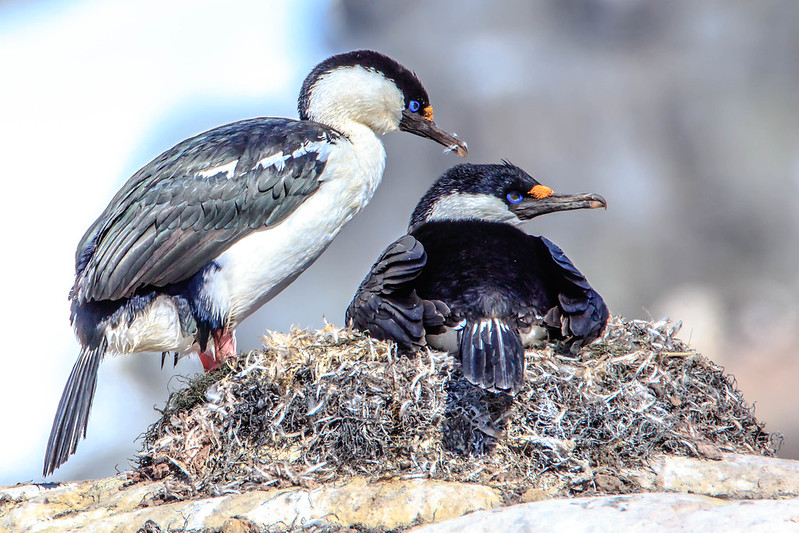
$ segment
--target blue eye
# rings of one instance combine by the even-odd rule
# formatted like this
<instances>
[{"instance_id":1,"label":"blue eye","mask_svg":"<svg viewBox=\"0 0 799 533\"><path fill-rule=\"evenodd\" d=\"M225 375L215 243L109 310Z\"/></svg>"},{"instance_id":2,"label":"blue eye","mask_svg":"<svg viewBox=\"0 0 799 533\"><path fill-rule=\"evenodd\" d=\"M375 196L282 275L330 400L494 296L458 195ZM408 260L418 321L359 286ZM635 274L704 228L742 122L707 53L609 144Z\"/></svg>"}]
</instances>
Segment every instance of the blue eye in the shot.
<instances>
[{"instance_id":1,"label":"blue eye","mask_svg":"<svg viewBox=\"0 0 799 533\"><path fill-rule=\"evenodd\" d=\"M412 112L418 112L420 108L420 103L415 100L411 100L408 105L408 109Z\"/></svg>"},{"instance_id":2,"label":"blue eye","mask_svg":"<svg viewBox=\"0 0 799 533\"><path fill-rule=\"evenodd\" d=\"M513 204L517 204L518 203L523 199L523 195L517 191L513 191L508 193L506 197L509 203Z\"/></svg>"}]
</instances>

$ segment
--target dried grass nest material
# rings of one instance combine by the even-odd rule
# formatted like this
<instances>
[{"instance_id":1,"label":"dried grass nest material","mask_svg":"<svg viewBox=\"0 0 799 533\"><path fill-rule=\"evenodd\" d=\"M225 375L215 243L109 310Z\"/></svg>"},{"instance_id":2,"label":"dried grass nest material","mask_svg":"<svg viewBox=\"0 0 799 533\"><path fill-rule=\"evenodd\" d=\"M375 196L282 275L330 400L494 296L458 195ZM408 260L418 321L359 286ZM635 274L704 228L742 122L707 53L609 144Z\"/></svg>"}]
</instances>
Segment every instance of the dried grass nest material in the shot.
<instances>
[{"instance_id":1,"label":"dried grass nest material","mask_svg":"<svg viewBox=\"0 0 799 533\"><path fill-rule=\"evenodd\" d=\"M528 351L525 384L515 398L484 391L464 381L457 361L445 354L427 351L411 356L397 355L393 345L330 326L316 333L293 329L288 335L271 331L264 349L230 360L221 371L199 377L169 398L161 419L144 435L144 447L138 458L138 476L158 479L174 473L163 500L287 485L311 486L358 475L373 479L422 477L487 484L501 489L510 502L532 487L563 493L627 492L636 489L634 479L623 474L627 469L643 467L647 458L657 453L712 457L722 451L773 455L779 445L779 436L766 433L737 388L733 377L675 337L680 325L663 320L656 323L612 317L604 337L573 356L555 345Z\"/></svg>"}]
</instances>

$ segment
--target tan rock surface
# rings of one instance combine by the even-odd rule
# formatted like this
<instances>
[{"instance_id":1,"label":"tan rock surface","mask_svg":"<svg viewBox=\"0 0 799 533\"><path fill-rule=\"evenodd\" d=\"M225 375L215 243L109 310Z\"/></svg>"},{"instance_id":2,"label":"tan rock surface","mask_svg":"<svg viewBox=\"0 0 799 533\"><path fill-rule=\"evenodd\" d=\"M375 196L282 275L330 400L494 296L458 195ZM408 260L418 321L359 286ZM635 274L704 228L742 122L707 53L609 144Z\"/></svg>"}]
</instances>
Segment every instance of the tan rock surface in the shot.
<instances>
[{"instance_id":1,"label":"tan rock surface","mask_svg":"<svg viewBox=\"0 0 799 533\"><path fill-rule=\"evenodd\" d=\"M162 529L193 529L221 528L233 518L265 526L279 525L298 527L315 523L326 523L348 526L360 523L371 528L388 529L415 523L424 523L456 517L475 510L493 508L502 504L498 492L484 486L425 480L397 480L372 483L359 479L343 484L326 486L311 490L298 489L258 491L166 504L154 507L141 507L148 495L160 489L161 483L141 483L123 488L124 475L95 482L72 483L49 489L31 485L0 489L0 531L71 531L83 528L97 533L135 531L150 519Z\"/></svg>"}]
</instances>

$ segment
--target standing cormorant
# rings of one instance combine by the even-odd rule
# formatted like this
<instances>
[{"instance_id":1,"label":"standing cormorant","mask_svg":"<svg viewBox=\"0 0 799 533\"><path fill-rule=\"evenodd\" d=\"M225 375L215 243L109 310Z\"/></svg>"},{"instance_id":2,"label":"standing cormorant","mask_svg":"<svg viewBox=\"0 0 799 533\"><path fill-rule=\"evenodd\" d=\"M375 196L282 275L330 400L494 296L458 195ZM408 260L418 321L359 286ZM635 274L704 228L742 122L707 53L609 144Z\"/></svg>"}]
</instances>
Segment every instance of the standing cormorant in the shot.
<instances>
[{"instance_id":1,"label":"standing cormorant","mask_svg":"<svg viewBox=\"0 0 799 533\"><path fill-rule=\"evenodd\" d=\"M428 96L417 76L386 55L364 50L332 56L315 67L304 81L298 102L299 120L280 118L255 118L221 126L179 143L140 169L125 184L82 238L76 253L76 280L70 293L72 321L82 349L68 379L54 419L44 462L44 475L49 475L69 458L84 435L95 390L99 363L106 353L164 352L179 356L198 350L205 369L212 369L235 352L235 327L288 285L322 253L345 224L369 202L384 173L385 151L379 136L397 129L432 139L465 157L466 145L435 126Z\"/></svg>"}]
</instances>

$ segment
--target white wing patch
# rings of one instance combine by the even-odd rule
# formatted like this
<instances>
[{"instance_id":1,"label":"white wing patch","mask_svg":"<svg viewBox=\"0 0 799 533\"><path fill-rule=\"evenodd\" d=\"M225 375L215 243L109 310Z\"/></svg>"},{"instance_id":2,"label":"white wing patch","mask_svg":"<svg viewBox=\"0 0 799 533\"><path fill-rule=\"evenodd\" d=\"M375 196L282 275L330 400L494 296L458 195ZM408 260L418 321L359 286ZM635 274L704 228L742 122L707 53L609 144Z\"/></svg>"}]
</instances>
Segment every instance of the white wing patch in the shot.
<instances>
[{"instance_id":1,"label":"white wing patch","mask_svg":"<svg viewBox=\"0 0 799 533\"><path fill-rule=\"evenodd\" d=\"M231 161L226 164L200 171L197 174L197 176L204 177L211 177L221 173L225 174L229 180L235 174L235 170L239 160L237 159Z\"/></svg>"},{"instance_id":2,"label":"white wing patch","mask_svg":"<svg viewBox=\"0 0 799 533\"><path fill-rule=\"evenodd\" d=\"M318 141L316 142L307 142L302 145L292 153L292 157L299 157L306 154L306 153L313 152L318 154L317 158L321 161L326 161L334 144L322 141Z\"/></svg>"},{"instance_id":3,"label":"white wing patch","mask_svg":"<svg viewBox=\"0 0 799 533\"><path fill-rule=\"evenodd\" d=\"M275 154L266 157L258 161L252 170L256 170L259 166L265 169L271 166L276 166L277 170L280 171L285 167L285 162L290 156L284 156L282 151Z\"/></svg>"},{"instance_id":4,"label":"white wing patch","mask_svg":"<svg viewBox=\"0 0 799 533\"><path fill-rule=\"evenodd\" d=\"M318 160L323 162L327 160L331 150L334 144L322 141L316 142L306 142L286 156L282 151L259 160L251 170L255 170L259 167L266 169L273 166L279 171L284 170L287 160L298 158L310 153L316 153Z\"/></svg>"}]
</instances>

